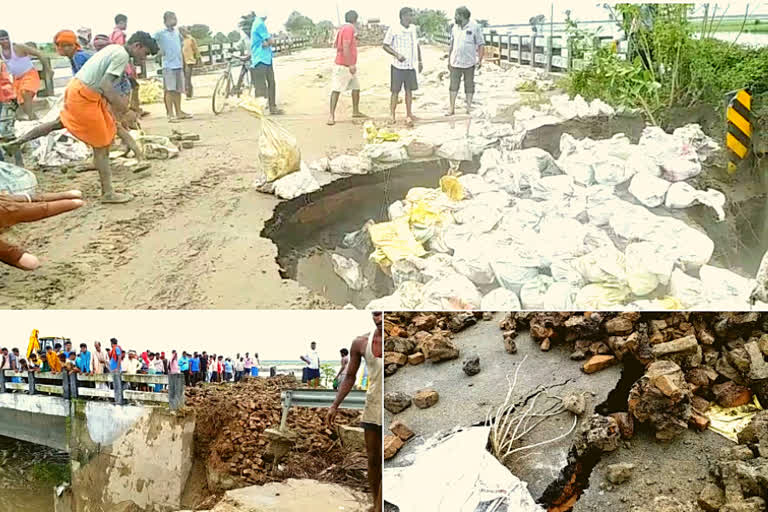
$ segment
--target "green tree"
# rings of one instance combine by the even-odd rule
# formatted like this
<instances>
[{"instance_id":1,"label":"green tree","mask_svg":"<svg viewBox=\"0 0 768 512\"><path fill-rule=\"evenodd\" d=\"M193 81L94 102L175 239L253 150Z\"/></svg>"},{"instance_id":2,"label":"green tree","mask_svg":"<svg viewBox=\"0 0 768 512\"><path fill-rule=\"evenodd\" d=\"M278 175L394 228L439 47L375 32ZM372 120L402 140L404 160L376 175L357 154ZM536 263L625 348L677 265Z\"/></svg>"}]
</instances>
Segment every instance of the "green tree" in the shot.
<instances>
[{"instance_id":1,"label":"green tree","mask_svg":"<svg viewBox=\"0 0 768 512\"><path fill-rule=\"evenodd\" d=\"M320 22L315 25L314 34L315 38L325 40L330 38L335 28L334 24L330 21L325 20Z\"/></svg>"},{"instance_id":2,"label":"green tree","mask_svg":"<svg viewBox=\"0 0 768 512\"><path fill-rule=\"evenodd\" d=\"M200 24L194 24L189 27L190 34L199 42L204 42L210 40L212 33L208 25Z\"/></svg>"},{"instance_id":3,"label":"green tree","mask_svg":"<svg viewBox=\"0 0 768 512\"><path fill-rule=\"evenodd\" d=\"M227 36L228 42L232 43L236 43L240 41L241 37L241 36L240 32L236 31L231 31Z\"/></svg>"},{"instance_id":4,"label":"green tree","mask_svg":"<svg viewBox=\"0 0 768 512\"><path fill-rule=\"evenodd\" d=\"M415 9L414 22L420 29L421 34L430 38L436 35L445 33L450 25L449 19L445 11L432 9Z\"/></svg>"},{"instance_id":5,"label":"green tree","mask_svg":"<svg viewBox=\"0 0 768 512\"><path fill-rule=\"evenodd\" d=\"M291 14L285 24L286 30L293 35L312 35L315 27L314 22L308 17L303 15L297 11L291 12Z\"/></svg>"},{"instance_id":6,"label":"green tree","mask_svg":"<svg viewBox=\"0 0 768 512\"><path fill-rule=\"evenodd\" d=\"M329 364L321 364L321 386L328 388L332 388L333 381L337 373L335 369Z\"/></svg>"},{"instance_id":7,"label":"green tree","mask_svg":"<svg viewBox=\"0 0 768 512\"><path fill-rule=\"evenodd\" d=\"M221 32L217 32L213 39L215 43L226 43L229 41L228 40L227 36L223 33Z\"/></svg>"}]
</instances>

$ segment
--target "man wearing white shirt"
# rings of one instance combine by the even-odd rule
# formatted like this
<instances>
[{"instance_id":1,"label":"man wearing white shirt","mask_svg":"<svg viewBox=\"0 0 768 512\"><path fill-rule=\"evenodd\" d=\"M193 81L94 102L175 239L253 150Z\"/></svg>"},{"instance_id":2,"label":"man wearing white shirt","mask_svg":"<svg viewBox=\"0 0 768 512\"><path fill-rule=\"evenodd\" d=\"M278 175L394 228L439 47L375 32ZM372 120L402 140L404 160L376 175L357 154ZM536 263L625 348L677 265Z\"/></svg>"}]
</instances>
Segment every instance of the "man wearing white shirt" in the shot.
<instances>
[{"instance_id":1,"label":"man wearing white shirt","mask_svg":"<svg viewBox=\"0 0 768 512\"><path fill-rule=\"evenodd\" d=\"M470 20L470 11L465 7L458 7L455 13L455 23L452 27L451 32L449 55L450 86L449 87L450 109L447 115L455 115L455 105L461 80L464 79L464 88L468 115L470 113L472 101L475 90L475 85L474 81L475 69L479 69L482 63L484 48L484 36L481 27L475 22Z\"/></svg>"},{"instance_id":2,"label":"man wearing white shirt","mask_svg":"<svg viewBox=\"0 0 768 512\"><path fill-rule=\"evenodd\" d=\"M307 380L311 387L318 388L320 379L320 361L319 356L316 350L316 342L311 342L311 349L306 356L301 356L301 358L308 366Z\"/></svg>"},{"instance_id":3,"label":"man wearing white shirt","mask_svg":"<svg viewBox=\"0 0 768 512\"><path fill-rule=\"evenodd\" d=\"M128 359L125 359L123 363L123 373L130 374L137 374L141 367L141 363L137 358L136 351L130 351Z\"/></svg>"},{"instance_id":4,"label":"man wearing white shirt","mask_svg":"<svg viewBox=\"0 0 768 512\"><path fill-rule=\"evenodd\" d=\"M405 87L405 99L407 115L406 122L407 126L413 126L414 120L412 112L412 94L418 87L416 68L417 63L419 73L423 72L423 65L416 26L412 25L413 10L407 6L399 10L400 24L389 28L384 38L383 47L385 51L394 57L391 67L391 122L396 123L396 109L399 98L399 92Z\"/></svg>"}]
</instances>

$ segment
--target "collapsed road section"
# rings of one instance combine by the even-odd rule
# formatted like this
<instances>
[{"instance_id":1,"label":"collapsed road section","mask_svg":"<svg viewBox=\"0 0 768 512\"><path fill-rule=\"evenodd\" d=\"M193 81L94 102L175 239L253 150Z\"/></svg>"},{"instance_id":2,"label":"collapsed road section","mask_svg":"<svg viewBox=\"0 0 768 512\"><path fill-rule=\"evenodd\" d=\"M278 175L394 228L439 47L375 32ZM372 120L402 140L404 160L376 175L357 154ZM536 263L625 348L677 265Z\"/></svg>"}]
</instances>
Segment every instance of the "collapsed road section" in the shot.
<instances>
[{"instance_id":1,"label":"collapsed road section","mask_svg":"<svg viewBox=\"0 0 768 512\"><path fill-rule=\"evenodd\" d=\"M626 511L630 512L743 511L766 512L768 461L766 454L768 414L762 407L768 400L768 314L754 313L389 313L385 318L385 434L385 498L388 510L416 510L453 511L457 502L468 504L463 510L512 510L562 512ZM446 446L454 456L446 458Z\"/></svg>"}]
</instances>

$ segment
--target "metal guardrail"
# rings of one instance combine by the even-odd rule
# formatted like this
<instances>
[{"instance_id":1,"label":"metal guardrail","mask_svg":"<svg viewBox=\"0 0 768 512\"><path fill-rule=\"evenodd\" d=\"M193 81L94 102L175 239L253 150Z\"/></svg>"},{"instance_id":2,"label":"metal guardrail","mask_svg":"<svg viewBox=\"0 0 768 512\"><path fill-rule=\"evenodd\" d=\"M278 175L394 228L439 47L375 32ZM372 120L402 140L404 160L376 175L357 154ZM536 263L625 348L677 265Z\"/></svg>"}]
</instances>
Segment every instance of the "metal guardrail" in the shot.
<instances>
[{"instance_id":1,"label":"metal guardrail","mask_svg":"<svg viewBox=\"0 0 768 512\"><path fill-rule=\"evenodd\" d=\"M184 393L185 383L183 374L157 375L114 373L91 375L43 372L16 372L4 369L0 374L0 393L15 391L32 395L39 394L50 394L60 396L67 400L95 398L112 400L119 405L124 405L129 402L152 403L167 403L171 410L176 410L184 406ZM129 388L131 384L162 385L167 387L167 392L138 391Z\"/></svg>"},{"instance_id":2,"label":"metal guardrail","mask_svg":"<svg viewBox=\"0 0 768 512\"><path fill-rule=\"evenodd\" d=\"M583 68L589 56L589 52L585 52L584 58L575 58L574 49L577 38L566 35L545 36L541 35L515 35L511 33L500 33L495 29L484 29L486 58L491 61L506 62L542 68L549 72L555 71L562 72ZM593 52L605 45L610 44L615 40L612 36L596 36L588 43ZM628 51L628 43L624 41L618 41L616 50L619 58L625 58ZM447 46L450 40L449 34L440 34L433 37L434 41ZM583 38L577 40L583 42Z\"/></svg>"},{"instance_id":3,"label":"metal guardrail","mask_svg":"<svg viewBox=\"0 0 768 512\"><path fill-rule=\"evenodd\" d=\"M280 429L284 430L288 412L291 407L319 408L329 408L334 402L338 393L334 390L308 389L294 389L281 392L282 412L280 425ZM361 410L365 408L366 398L366 392L358 390L351 390L341 405L342 408L355 409Z\"/></svg>"}]
</instances>

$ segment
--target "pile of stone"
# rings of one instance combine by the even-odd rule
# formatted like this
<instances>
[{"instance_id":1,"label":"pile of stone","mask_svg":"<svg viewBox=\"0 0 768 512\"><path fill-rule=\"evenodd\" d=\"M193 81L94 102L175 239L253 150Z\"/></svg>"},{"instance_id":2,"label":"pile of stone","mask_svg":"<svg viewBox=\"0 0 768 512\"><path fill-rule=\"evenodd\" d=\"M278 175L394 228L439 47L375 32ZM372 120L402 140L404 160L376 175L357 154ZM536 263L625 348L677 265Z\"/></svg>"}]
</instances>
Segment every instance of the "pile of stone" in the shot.
<instances>
[{"instance_id":1,"label":"pile of stone","mask_svg":"<svg viewBox=\"0 0 768 512\"><path fill-rule=\"evenodd\" d=\"M248 379L236 384L207 385L186 388L186 404L196 413L195 447L198 457L204 461L208 474L208 487L211 492L290 478L308 477L359 487L366 487L365 459L362 453L351 454L339 444L339 432L328 428L325 422L327 409L291 408L285 425L295 443L290 451L276 463L269 447L268 429L278 430L281 417L281 391L304 386L291 376L279 376L269 378ZM359 412L341 409L337 417L337 425L358 425Z\"/></svg>"},{"instance_id":2,"label":"pile of stone","mask_svg":"<svg viewBox=\"0 0 768 512\"><path fill-rule=\"evenodd\" d=\"M712 469L714 481L705 486L698 498L698 504L705 512L765 512L768 508L765 503L768 498L768 411L762 411L752 418L752 422L738 435L739 445L723 449L718 460Z\"/></svg>"},{"instance_id":3,"label":"pile of stone","mask_svg":"<svg viewBox=\"0 0 768 512\"><path fill-rule=\"evenodd\" d=\"M526 328L543 350L549 350L553 343L568 344L573 360L582 361L583 372L590 374L620 362L638 367L640 372L629 393L626 411L614 415L625 437L631 437L635 422L649 425L659 440L671 440L690 427L701 431L710 425L706 414L712 403L727 409L748 404L756 397L763 405L768 403L768 314L755 312L741 313L598 313L509 313L500 324L507 352L515 353L514 339L518 330Z\"/></svg>"},{"instance_id":4,"label":"pile of stone","mask_svg":"<svg viewBox=\"0 0 768 512\"><path fill-rule=\"evenodd\" d=\"M401 367L407 365L419 365L428 360L434 363L458 358L461 350L451 339L453 334L475 324L482 318L490 319L490 313L474 312L451 313L439 312L421 313L409 312L387 313L384 322L385 340L384 353L385 377L391 376ZM468 372L474 372L476 367L472 357L466 364Z\"/></svg>"}]
</instances>

